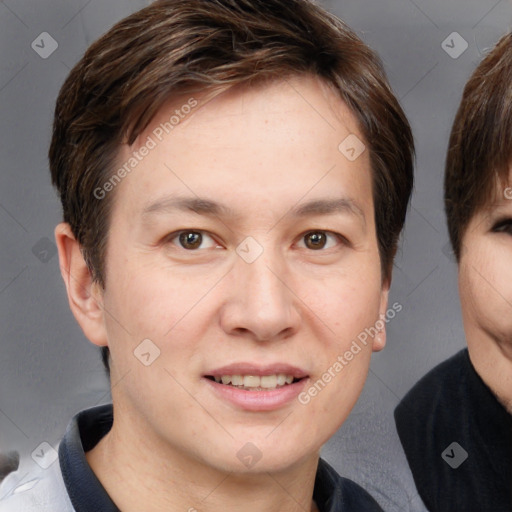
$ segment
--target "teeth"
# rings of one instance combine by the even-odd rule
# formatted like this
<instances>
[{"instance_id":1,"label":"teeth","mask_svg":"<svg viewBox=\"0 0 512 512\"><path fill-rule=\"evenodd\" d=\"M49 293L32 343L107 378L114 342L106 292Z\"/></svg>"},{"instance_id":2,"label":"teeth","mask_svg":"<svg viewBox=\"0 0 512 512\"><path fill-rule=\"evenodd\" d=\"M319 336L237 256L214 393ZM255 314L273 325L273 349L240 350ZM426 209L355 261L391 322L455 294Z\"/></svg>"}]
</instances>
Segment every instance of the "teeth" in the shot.
<instances>
[{"instance_id":1,"label":"teeth","mask_svg":"<svg viewBox=\"0 0 512 512\"><path fill-rule=\"evenodd\" d=\"M262 376L260 379L260 386L263 388L276 388L277 384L277 376L273 375L269 376Z\"/></svg>"},{"instance_id":2,"label":"teeth","mask_svg":"<svg viewBox=\"0 0 512 512\"><path fill-rule=\"evenodd\" d=\"M231 381L232 385L237 386L245 385L244 384L244 377L243 377L240 375L234 375L231 377Z\"/></svg>"},{"instance_id":3,"label":"teeth","mask_svg":"<svg viewBox=\"0 0 512 512\"><path fill-rule=\"evenodd\" d=\"M276 375L259 376L247 375L232 375L214 376L215 382L242 388L274 389L292 383L294 379L293 375L278 374Z\"/></svg>"},{"instance_id":4,"label":"teeth","mask_svg":"<svg viewBox=\"0 0 512 512\"><path fill-rule=\"evenodd\" d=\"M260 387L261 379L259 376L244 376L243 379L243 385L246 387Z\"/></svg>"}]
</instances>

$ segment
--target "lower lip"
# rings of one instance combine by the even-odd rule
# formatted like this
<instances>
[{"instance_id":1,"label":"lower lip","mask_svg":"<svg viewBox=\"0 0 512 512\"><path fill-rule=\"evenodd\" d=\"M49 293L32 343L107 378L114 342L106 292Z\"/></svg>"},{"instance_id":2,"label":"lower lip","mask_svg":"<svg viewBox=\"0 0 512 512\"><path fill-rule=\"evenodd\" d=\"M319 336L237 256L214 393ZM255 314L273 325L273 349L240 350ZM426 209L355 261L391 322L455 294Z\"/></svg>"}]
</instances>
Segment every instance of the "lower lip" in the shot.
<instances>
[{"instance_id":1,"label":"lower lip","mask_svg":"<svg viewBox=\"0 0 512 512\"><path fill-rule=\"evenodd\" d=\"M216 395L244 410L251 411L269 411L277 409L284 406L294 400L301 392L304 388L308 378L304 378L294 383L286 385L282 387L266 391L249 391L220 383L204 378Z\"/></svg>"}]
</instances>

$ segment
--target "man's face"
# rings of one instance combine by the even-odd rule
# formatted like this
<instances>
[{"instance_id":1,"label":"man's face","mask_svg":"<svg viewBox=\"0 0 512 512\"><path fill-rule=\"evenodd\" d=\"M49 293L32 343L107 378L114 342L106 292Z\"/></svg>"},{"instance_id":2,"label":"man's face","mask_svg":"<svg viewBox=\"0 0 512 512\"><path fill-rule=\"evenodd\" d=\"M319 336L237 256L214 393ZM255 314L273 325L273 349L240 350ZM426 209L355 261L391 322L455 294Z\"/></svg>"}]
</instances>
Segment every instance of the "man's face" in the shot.
<instances>
[{"instance_id":1,"label":"man's face","mask_svg":"<svg viewBox=\"0 0 512 512\"><path fill-rule=\"evenodd\" d=\"M383 348L384 336L367 340L349 361L344 355L361 332L375 324L387 306L387 285L382 283L375 225L368 149L352 162L337 147L351 134L363 140L354 117L340 99L315 79L304 77L256 89L228 92L199 107L160 140L154 135L180 105L164 107L133 148L123 148L118 161L122 165L149 136L157 143L116 188L106 260L106 286L103 296L105 334L112 356L112 391L118 425L161 454L183 456L226 471L277 471L316 453L346 418L361 392L369 366L371 351ZM320 379L316 395L307 391ZM355 153L349 146L344 152L351 158Z\"/></svg>"},{"instance_id":2,"label":"man's face","mask_svg":"<svg viewBox=\"0 0 512 512\"><path fill-rule=\"evenodd\" d=\"M496 350L512 360L512 188L499 186L497 192L497 200L474 215L463 237L459 271L459 287L464 321L470 353L480 353L485 360L485 353L489 356ZM508 178L512 184L512 172ZM488 361L492 361L492 357L486 357Z\"/></svg>"}]
</instances>

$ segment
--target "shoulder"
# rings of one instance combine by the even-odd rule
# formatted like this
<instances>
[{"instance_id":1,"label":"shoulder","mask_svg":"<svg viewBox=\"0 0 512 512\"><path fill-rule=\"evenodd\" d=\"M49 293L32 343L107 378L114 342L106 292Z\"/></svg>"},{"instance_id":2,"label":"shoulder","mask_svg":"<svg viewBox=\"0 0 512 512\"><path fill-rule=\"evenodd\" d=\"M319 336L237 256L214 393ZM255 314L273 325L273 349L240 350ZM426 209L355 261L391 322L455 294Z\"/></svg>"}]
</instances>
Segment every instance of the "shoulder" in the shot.
<instances>
[{"instance_id":1,"label":"shoulder","mask_svg":"<svg viewBox=\"0 0 512 512\"><path fill-rule=\"evenodd\" d=\"M418 491L429 510L510 510L510 486L511 464L507 455L512 447L509 434L512 420L473 368L466 349L437 366L418 382L406 395L394 411L397 431Z\"/></svg>"},{"instance_id":2,"label":"shoulder","mask_svg":"<svg viewBox=\"0 0 512 512\"><path fill-rule=\"evenodd\" d=\"M320 459L319 463L315 488L314 498L321 512L359 512L363 510L366 512L383 512L382 509L372 496L364 489L356 483L346 478L341 477L325 460Z\"/></svg>"},{"instance_id":3,"label":"shoulder","mask_svg":"<svg viewBox=\"0 0 512 512\"><path fill-rule=\"evenodd\" d=\"M437 366L429 372L408 392L395 409L394 414L397 431L413 474L432 458L437 458L444 448L454 440L463 437L467 430L467 416L471 414L470 381L475 377L471 374L472 369L467 350L464 349Z\"/></svg>"},{"instance_id":4,"label":"shoulder","mask_svg":"<svg viewBox=\"0 0 512 512\"><path fill-rule=\"evenodd\" d=\"M453 416L453 407L457 407L461 398L465 398L467 393L467 380L470 364L466 348L431 370L414 385L397 406L394 414L398 432L402 441L407 431L411 431L411 427L415 426L419 429L427 429L428 425L424 420L433 413L441 411L448 407L452 410L449 415Z\"/></svg>"},{"instance_id":5,"label":"shoulder","mask_svg":"<svg viewBox=\"0 0 512 512\"><path fill-rule=\"evenodd\" d=\"M58 461L56 461L47 469L35 468L30 464L22 465L19 470L8 475L0 486L0 512L75 512L69 498L62 477Z\"/></svg>"},{"instance_id":6,"label":"shoulder","mask_svg":"<svg viewBox=\"0 0 512 512\"><path fill-rule=\"evenodd\" d=\"M340 477L340 485L342 500L342 507L338 510L357 512L355 511L376 512L384 512L380 506L370 494L358 484L346 478Z\"/></svg>"}]
</instances>

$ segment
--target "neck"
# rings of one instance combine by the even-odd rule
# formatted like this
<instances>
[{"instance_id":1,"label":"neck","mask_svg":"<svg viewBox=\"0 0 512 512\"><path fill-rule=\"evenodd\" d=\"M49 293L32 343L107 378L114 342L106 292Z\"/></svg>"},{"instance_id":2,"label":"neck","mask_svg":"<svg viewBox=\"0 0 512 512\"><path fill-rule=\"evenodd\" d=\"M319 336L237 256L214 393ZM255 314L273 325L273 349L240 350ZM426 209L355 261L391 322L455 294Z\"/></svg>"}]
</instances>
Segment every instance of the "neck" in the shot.
<instances>
[{"instance_id":1,"label":"neck","mask_svg":"<svg viewBox=\"0 0 512 512\"><path fill-rule=\"evenodd\" d=\"M264 510L270 512L286 510L292 512L317 511L312 499L314 483L318 462L317 454L297 463L293 467L275 472L245 473L223 472L185 454L176 447L164 446L155 439L147 435L147 429L139 429L131 422L124 422L116 417L111 430L92 450L86 453L86 459L108 494L120 510L127 512L144 510L148 512L170 511L211 512L242 509L247 512Z\"/></svg>"}]
</instances>

